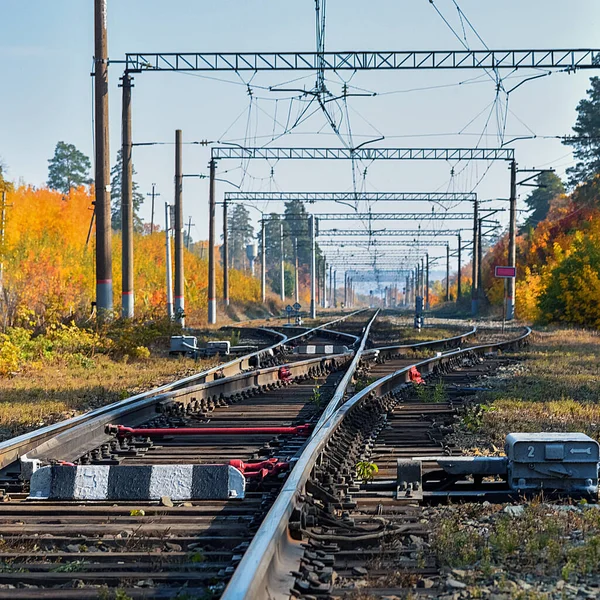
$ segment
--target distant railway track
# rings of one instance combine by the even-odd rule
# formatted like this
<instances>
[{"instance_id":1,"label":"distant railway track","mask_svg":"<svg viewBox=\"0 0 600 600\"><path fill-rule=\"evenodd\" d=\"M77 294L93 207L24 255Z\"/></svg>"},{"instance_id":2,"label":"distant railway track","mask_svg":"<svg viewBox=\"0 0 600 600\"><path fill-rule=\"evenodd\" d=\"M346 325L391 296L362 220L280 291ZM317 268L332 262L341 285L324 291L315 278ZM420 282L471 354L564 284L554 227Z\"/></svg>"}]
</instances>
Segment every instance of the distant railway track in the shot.
<instances>
[{"instance_id":1,"label":"distant railway track","mask_svg":"<svg viewBox=\"0 0 600 600\"><path fill-rule=\"evenodd\" d=\"M443 340L386 348L366 349L372 312L351 314L344 324L345 332L337 332L335 321L296 335L283 335L273 350L297 343L327 341L355 347L337 355L306 357L273 352L273 366L253 367L246 356L184 380L2 444L0 454L4 466L2 482L5 502L0 505L0 560L6 567L0 570L0 598L114 598L118 592L124 598L195 598L199 597L262 598L266 589L275 597L283 597L281 589L272 588L269 582L292 570L272 559L299 560L301 551L294 543L291 559L282 548L299 498L315 465L315 444L322 449L341 416L380 390L387 390L385 380L416 362L407 355L416 350L445 351L464 343L474 330ZM25 453L31 458L96 465L146 465L226 463L233 459L246 474L247 490L244 500L164 501L79 501L27 500L27 484L19 479L16 458ZM144 435L143 429L172 428L223 428L223 435ZM379 380L354 396L352 392L352 379L367 369ZM104 429L110 423L142 428L133 435L117 435ZM255 432L237 436L236 427L255 427ZM280 434L270 433L269 427L299 428ZM279 363L285 360L289 377L282 381ZM431 360L446 361L452 352Z\"/></svg>"}]
</instances>

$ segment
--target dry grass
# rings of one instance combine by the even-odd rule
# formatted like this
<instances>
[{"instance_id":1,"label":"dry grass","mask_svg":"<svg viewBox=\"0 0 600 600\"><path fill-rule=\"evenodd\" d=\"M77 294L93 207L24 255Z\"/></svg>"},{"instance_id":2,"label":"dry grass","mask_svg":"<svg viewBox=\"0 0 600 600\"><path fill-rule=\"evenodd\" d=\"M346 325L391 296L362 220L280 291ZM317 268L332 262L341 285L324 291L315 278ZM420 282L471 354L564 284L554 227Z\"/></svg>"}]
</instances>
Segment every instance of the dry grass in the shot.
<instances>
[{"instance_id":1,"label":"dry grass","mask_svg":"<svg viewBox=\"0 0 600 600\"><path fill-rule=\"evenodd\" d=\"M505 375L494 383L495 390L485 395L482 401L493 406L494 410L486 412L483 416L480 433L488 437L497 445L502 445L506 434L516 431L580 431L600 440L600 335L596 332L573 330L555 330L536 333L529 350L522 356L523 362L521 367L507 370Z\"/></svg>"},{"instance_id":2,"label":"dry grass","mask_svg":"<svg viewBox=\"0 0 600 600\"><path fill-rule=\"evenodd\" d=\"M104 355L98 355L94 358L80 361L53 361L49 364L29 363L23 371L11 378L0 378L0 441L41 426L50 424L153 388L205 369L214 363L207 361L196 362L191 359L151 358L135 362L117 362Z\"/></svg>"}]
</instances>

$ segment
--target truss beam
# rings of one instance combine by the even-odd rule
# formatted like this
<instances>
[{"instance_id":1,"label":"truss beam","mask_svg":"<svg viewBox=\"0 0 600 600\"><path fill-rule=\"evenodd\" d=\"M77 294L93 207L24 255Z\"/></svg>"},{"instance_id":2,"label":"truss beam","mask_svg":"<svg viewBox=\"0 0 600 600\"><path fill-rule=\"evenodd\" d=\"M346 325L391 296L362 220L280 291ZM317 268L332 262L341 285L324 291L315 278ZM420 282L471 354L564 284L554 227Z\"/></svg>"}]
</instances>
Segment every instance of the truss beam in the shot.
<instances>
[{"instance_id":1,"label":"truss beam","mask_svg":"<svg viewBox=\"0 0 600 600\"><path fill-rule=\"evenodd\" d=\"M445 202L476 201L477 194L472 192L340 192L241 192L225 192L224 197L225 202L260 202L279 201L283 202L294 201L299 201L310 204L317 202L347 202L368 201L372 202L383 201L424 201Z\"/></svg>"},{"instance_id":2,"label":"truss beam","mask_svg":"<svg viewBox=\"0 0 600 600\"><path fill-rule=\"evenodd\" d=\"M508 161L514 160L514 149L510 148L355 148L295 148L255 147L249 148L233 146L213 146L211 150L211 159L216 160L230 159L249 160L257 159L268 160L349 160L354 159L367 160L423 160L470 161L474 160L495 161L501 160Z\"/></svg>"},{"instance_id":3,"label":"truss beam","mask_svg":"<svg viewBox=\"0 0 600 600\"><path fill-rule=\"evenodd\" d=\"M448 245L448 241L438 240L380 240L374 239L369 241L363 240L319 240L319 246L324 248L329 247L388 247L432 247L437 246L444 247Z\"/></svg>"},{"instance_id":4,"label":"truss beam","mask_svg":"<svg viewBox=\"0 0 600 600\"><path fill-rule=\"evenodd\" d=\"M426 221L445 220L473 220L473 213L455 213L445 212L435 213L425 212L423 213L318 213L313 215L320 221L351 221L355 220L366 221L375 221L379 220L394 221L407 221L422 220Z\"/></svg>"},{"instance_id":5,"label":"truss beam","mask_svg":"<svg viewBox=\"0 0 600 600\"><path fill-rule=\"evenodd\" d=\"M126 70L130 72L165 71L227 71L234 72L251 71L289 71L293 70L314 71L320 68L329 71L443 69L519 69L528 68L561 69L570 71L593 68L600 51L596 49L522 49L514 50L407 51L364 51L342 52L293 52L193 53L126 53Z\"/></svg>"},{"instance_id":6,"label":"truss beam","mask_svg":"<svg viewBox=\"0 0 600 600\"><path fill-rule=\"evenodd\" d=\"M354 229L350 230L338 229L319 229L319 236L337 237L350 236L392 237L411 237L416 239L429 237L433 236L437 237L444 236L456 236L459 231L468 231L469 229L465 228L460 229L430 230L432 231L424 230L411 229L395 230L386 229L376 230L360 230Z\"/></svg>"}]
</instances>

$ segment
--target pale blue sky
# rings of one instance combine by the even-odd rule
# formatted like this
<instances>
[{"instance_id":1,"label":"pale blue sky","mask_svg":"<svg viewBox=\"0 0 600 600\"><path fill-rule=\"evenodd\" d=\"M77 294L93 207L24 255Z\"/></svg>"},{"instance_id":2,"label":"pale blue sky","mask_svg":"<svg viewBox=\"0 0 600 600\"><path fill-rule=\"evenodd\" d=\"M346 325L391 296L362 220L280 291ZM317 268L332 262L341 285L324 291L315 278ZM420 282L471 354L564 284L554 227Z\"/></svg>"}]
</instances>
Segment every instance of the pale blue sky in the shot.
<instances>
[{"instance_id":1,"label":"pale blue sky","mask_svg":"<svg viewBox=\"0 0 600 600\"><path fill-rule=\"evenodd\" d=\"M93 33L93 0L0 0L0 155L12 179L42 186L47 177L47 163L58 139L73 143L91 157L91 77ZM225 0L218 2L183 0L108 0L109 58L119 61L126 52L314 50L314 0ZM276 93L260 88L303 76L294 86L312 88L315 75L303 73L215 75L229 84L194 75L144 73L136 76L133 100L133 141L172 142L175 128L183 129L184 140L233 140L250 145L266 144L291 114L295 115L302 103L288 100L295 93ZM380 145L411 147L467 147L477 145L495 96L495 84L479 72L469 71L385 72L327 74L332 92L339 92L341 79L382 95L348 99L350 122L356 143L383 134L387 137ZM599 47L600 3L596 0L460 0L459 5L490 48L568 48ZM400 50L461 49L460 44L427 0L381 1L328 0L326 45L328 50ZM523 135L563 135L571 132L577 102L584 96L591 73L583 71L575 74L556 73L523 86L511 94L505 139ZM356 183L360 189L391 191L470 191L488 166L472 164L459 174L462 166L456 165L453 179L449 163L402 163L360 165ZM353 189L351 168L347 162L291 162L272 165L255 162L243 180L244 189L319 190L335 191ZM135 148L134 161L141 189L145 194L156 181L161 201L173 199L173 149L171 145ZM554 166L561 174L572 160L568 149L552 138L514 142L520 166ZM281 137L274 145L284 146L341 145L319 111L294 134ZM184 185L185 217L193 216L195 238L206 237L207 182L189 179ZM120 64L112 65L110 75L111 153L114 157L120 141ZM493 165L476 189L484 199L508 196L506 164ZM207 148L185 146L184 172L205 174L209 155ZM462 29L452 0L436 0L436 5L462 36ZM479 146L498 146L496 119L492 113L487 132ZM239 164L222 162L218 168L239 184L243 175ZM469 30L466 38L473 49L482 47ZM252 107L245 83L252 79ZM480 77L473 84L450 85ZM149 206L143 207L142 216L149 220ZM505 81L508 89L521 79Z\"/></svg>"}]
</instances>

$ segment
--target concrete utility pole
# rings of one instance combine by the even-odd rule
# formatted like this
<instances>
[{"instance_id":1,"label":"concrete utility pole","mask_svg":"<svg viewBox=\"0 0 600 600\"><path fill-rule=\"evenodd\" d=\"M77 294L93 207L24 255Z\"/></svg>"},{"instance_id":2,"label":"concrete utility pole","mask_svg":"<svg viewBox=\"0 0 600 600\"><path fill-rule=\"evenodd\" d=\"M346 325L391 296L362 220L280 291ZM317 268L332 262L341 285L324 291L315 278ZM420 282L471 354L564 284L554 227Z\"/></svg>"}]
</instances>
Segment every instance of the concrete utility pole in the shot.
<instances>
[{"instance_id":1,"label":"concrete utility pole","mask_svg":"<svg viewBox=\"0 0 600 600\"><path fill-rule=\"evenodd\" d=\"M472 268L471 312L473 316L478 316L478 299L478 272L479 274L478 261L479 254L478 247L478 226L479 222L478 211L478 200L474 200L473 207L473 243Z\"/></svg>"},{"instance_id":2,"label":"concrete utility pole","mask_svg":"<svg viewBox=\"0 0 600 600\"><path fill-rule=\"evenodd\" d=\"M426 273L425 286L425 302L426 310L430 310L430 296L429 275L430 271L429 260L429 255L427 252L426 257L426 268L425 275Z\"/></svg>"},{"instance_id":3,"label":"concrete utility pole","mask_svg":"<svg viewBox=\"0 0 600 600\"><path fill-rule=\"evenodd\" d=\"M459 231L458 236L458 260L457 283L457 304L461 300L462 296L461 285L461 256L462 248L461 235Z\"/></svg>"},{"instance_id":4,"label":"concrete utility pole","mask_svg":"<svg viewBox=\"0 0 600 600\"><path fill-rule=\"evenodd\" d=\"M6 224L6 192L2 190L2 200L0 216L0 293L3 289L4 277L4 244Z\"/></svg>"},{"instance_id":5,"label":"concrete utility pole","mask_svg":"<svg viewBox=\"0 0 600 600\"><path fill-rule=\"evenodd\" d=\"M477 289L478 293L478 305L480 308L483 295L482 274L483 249L482 242L482 235L483 219L479 217L478 224L478 243L477 247L478 251L478 261L477 259L478 271L477 275L478 287Z\"/></svg>"},{"instance_id":6,"label":"concrete utility pole","mask_svg":"<svg viewBox=\"0 0 600 600\"><path fill-rule=\"evenodd\" d=\"M223 262L223 292L224 302L226 307L230 305L229 294L229 264L228 241L228 211L227 200L224 198L223 205L223 250L222 254Z\"/></svg>"},{"instance_id":7,"label":"concrete utility pole","mask_svg":"<svg viewBox=\"0 0 600 600\"><path fill-rule=\"evenodd\" d=\"M95 47L94 65L95 127L95 203L96 225L96 302L98 318L101 320L110 319L113 308L111 219L109 136L108 89L107 11L106 0L94 0Z\"/></svg>"},{"instance_id":8,"label":"concrete utility pole","mask_svg":"<svg viewBox=\"0 0 600 600\"><path fill-rule=\"evenodd\" d=\"M333 303L333 267L331 264L329 267L329 294L328 303L330 308L332 307Z\"/></svg>"},{"instance_id":9,"label":"concrete utility pole","mask_svg":"<svg viewBox=\"0 0 600 600\"><path fill-rule=\"evenodd\" d=\"M333 274L334 279L333 292L333 302L334 308L337 308L337 285L336 281L337 271L336 269Z\"/></svg>"},{"instance_id":10,"label":"concrete utility pole","mask_svg":"<svg viewBox=\"0 0 600 600\"><path fill-rule=\"evenodd\" d=\"M322 291L321 300L322 308L327 308L327 265L326 260L327 259L323 258L322 263Z\"/></svg>"},{"instance_id":11,"label":"concrete utility pole","mask_svg":"<svg viewBox=\"0 0 600 600\"><path fill-rule=\"evenodd\" d=\"M344 273L344 307L348 307L348 290L347 286L348 282L348 275L346 270Z\"/></svg>"},{"instance_id":12,"label":"concrete utility pole","mask_svg":"<svg viewBox=\"0 0 600 600\"><path fill-rule=\"evenodd\" d=\"M212 158L209 164L209 250L208 254L209 258L208 289L208 324L216 324L217 320L216 291L216 271L214 247L215 243L215 206L216 208L215 189L216 161Z\"/></svg>"},{"instance_id":13,"label":"concrete utility pole","mask_svg":"<svg viewBox=\"0 0 600 600\"><path fill-rule=\"evenodd\" d=\"M281 285L280 296L282 302L285 302L285 279L284 258L285 260L284 251L284 244L283 223L280 223L280 275L281 279L280 284Z\"/></svg>"},{"instance_id":14,"label":"concrete utility pole","mask_svg":"<svg viewBox=\"0 0 600 600\"><path fill-rule=\"evenodd\" d=\"M151 197L151 224L150 233L151 235L154 231L154 222L155 202L155 198L161 195L159 194L161 193L156 193L155 190L156 184L152 182L152 191L153 192L145 194L149 197Z\"/></svg>"},{"instance_id":15,"label":"concrete utility pole","mask_svg":"<svg viewBox=\"0 0 600 600\"><path fill-rule=\"evenodd\" d=\"M315 218L311 215L309 219L311 251L311 264L310 268L311 282L310 315L312 319L316 319L316 267L315 244Z\"/></svg>"},{"instance_id":16,"label":"concrete utility pole","mask_svg":"<svg viewBox=\"0 0 600 600\"><path fill-rule=\"evenodd\" d=\"M191 237L191 227L196 225L192 223L192 218L190 215L188 222L188 229L186 243L186 249L188 250L190 249Z\"/></svg>"},{"instance_id":17,"label":"concrete utility pole","mask_svg":"<svg viewBox=\"0 0 600 600\"><path fill-rule=\"evenodd\" d=\"M510 167L511 172L510 195L509 228L509 238L508 261L508 265L516 268L516 224L517 184L516 180L517 170L517 163L513 160ZM516 282L516 278L508 278L508 283L507 306L506 319L510 320L514 319L515 313L515 302Z\"/></svg>"},{"instance_id":18,"label":"concrete utility pole","mask_svg":"<svg viewBox=\"0 0 600 600\"><path fill-rule=\"evenodd\" d=\"M261 219L261 293L262 303L265 304L266 302L266 242L265 238L266 234L266 225L264 215Z\"/></svg>"},{"instance_id":19,"label":"concrete utility pole","mask_svg":"<svg viewBox=\"0 0 600 600\"><path fill-rule=\"evenodd\" d=\"M172 272L171 242L170 239L170 207L168 203L165 203L165 234L166 240L165 244L166 252L166 285L167 311L168 317L172 320L174 316L173 301Z\"/></svg>"},{"instance_id":20,"label":"concrete utility pole","mask_svg":"<svg viewBox=\"0 0 600 600\"><path fill-rule=\"evenodd\" d=\"M122 318L131 319L134 315L133 249L133 221L132 142L131 107L131 99L132 77L126 71L121 79L123 92L122 101L122 164L121 209L122 231Z\"/></svg>"},{"instance_id":21,"label":"concrete utility pole","mask_svg":"<svg viewBox=\"0 0 600 600\"><path fill-rule=\"evenodd\" d=\"M182 161L182 130L176 130L175 134L175 221L173 225L174 230L175 250L175 279L174 302L175 318L182 327L185 323L184 318L185 305L184 296L183 232L183 216L182 193L183 182Z\"/></svg>"},{"instance_id":22,"label":"concrete utility pole","mask_svg":"<svg viewBox=\"0 0 600 600\"><path fill-rule=\"evenodd\" d=\"M449 303L450 297L450 247L447 243L446 250L446 282L445 301Z\"/></svg>"},{"instance_id":23,"label":"concrete utility pole","mask_svg":"<svg viewBox=\"0 0 600 600\"><path fill-rule=\"evenodd\" d=\"M295 293L295 302L299 304L299 289L298 258L298 242L297 238L294 238L294 259L295 267L294 271L295 279L294 283Z\"/></svg>"}]
</instances>

